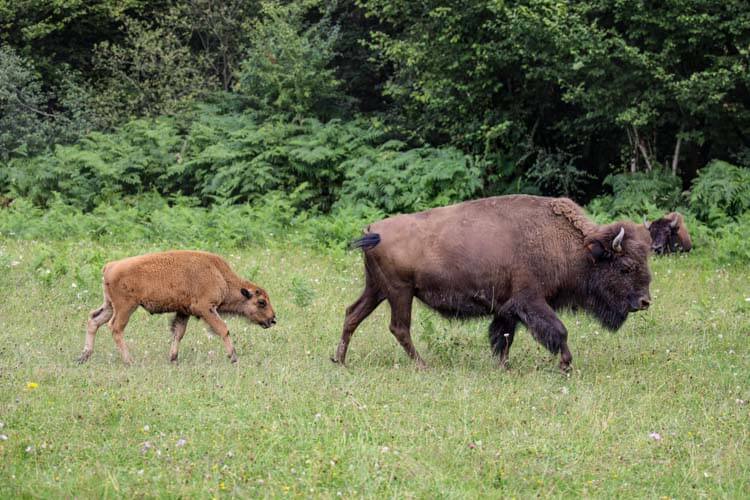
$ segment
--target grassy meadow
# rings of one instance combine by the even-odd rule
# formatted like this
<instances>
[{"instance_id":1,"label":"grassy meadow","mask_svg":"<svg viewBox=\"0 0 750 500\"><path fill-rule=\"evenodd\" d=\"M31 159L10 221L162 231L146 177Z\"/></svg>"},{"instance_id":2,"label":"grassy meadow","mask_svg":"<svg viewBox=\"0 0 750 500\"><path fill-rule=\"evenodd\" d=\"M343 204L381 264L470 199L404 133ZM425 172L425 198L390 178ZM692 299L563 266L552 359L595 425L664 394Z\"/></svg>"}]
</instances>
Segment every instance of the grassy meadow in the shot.
<instances>
[{"instance_id":1,"label":"grassy meadow","mask_svg":"<svg viewBox=\"0 0 750 500\"><path fill-rule=\"evenodd\" d=\"M107 328L100 329L92 359L81 367L73 362L82 349L87 313L101 304L100 269L105 261L169 246L135 244L110 245L78 241L46 242L3 239L0 248L0 497L395 497L399 498L552 497L750 497L750 267L717 267L703 254L652 259L652 309L632 316L620 332L608 333L585 315L565 314L575 366L569 377L557 372L557 361L520 330L511 352L511 371L498 369L490 354L486 332L489 320L458 323L444 320L420 305L415 308L412 336L431 369L418 373L388 330L388 306L384 304L354 333L346 369L329 362L339 337L345 308L362 289L362 260L356 252L307 250L290 244L238 249L204 248L224 254L237 271L268 289L280 323L268 331L235 318L227 320L240 358L236 365L229 364L219 339L208 335L205 325L191 318L176 367L169 364L169 316L135 312L124 337L136 362L124 367Z\"/></svg>"}]
</instances>

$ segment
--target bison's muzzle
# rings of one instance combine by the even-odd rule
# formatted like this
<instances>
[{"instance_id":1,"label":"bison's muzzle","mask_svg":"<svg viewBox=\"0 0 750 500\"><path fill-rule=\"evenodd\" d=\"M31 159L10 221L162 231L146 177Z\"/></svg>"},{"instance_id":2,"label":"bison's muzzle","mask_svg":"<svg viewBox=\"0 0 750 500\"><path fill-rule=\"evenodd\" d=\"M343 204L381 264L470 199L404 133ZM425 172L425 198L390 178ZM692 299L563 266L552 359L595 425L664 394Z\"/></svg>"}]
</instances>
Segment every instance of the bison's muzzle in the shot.
<instances>
[{"instance_id":1,"label":"bison's muzzle","mask_svg":"<svg viewBox=\"0 0 750 500\"><path fill-rule=\"evenodd\" d=\"M649 296L643 296L637 297L633 295L628 295L628 301L630 308L630 312L635 312L648 309L651 301Z\"/></svg>"},{"instance_id":2,"label":"bison's muzzle","mask_svg":"<svg viewBox=\"0 0 750 500\"><path fill-rule=\"evenodd\" d=\"M276 318L274 315L274 317L259 323L262 328L267 329L276 324Z\"/></svg>"}]
</instances>

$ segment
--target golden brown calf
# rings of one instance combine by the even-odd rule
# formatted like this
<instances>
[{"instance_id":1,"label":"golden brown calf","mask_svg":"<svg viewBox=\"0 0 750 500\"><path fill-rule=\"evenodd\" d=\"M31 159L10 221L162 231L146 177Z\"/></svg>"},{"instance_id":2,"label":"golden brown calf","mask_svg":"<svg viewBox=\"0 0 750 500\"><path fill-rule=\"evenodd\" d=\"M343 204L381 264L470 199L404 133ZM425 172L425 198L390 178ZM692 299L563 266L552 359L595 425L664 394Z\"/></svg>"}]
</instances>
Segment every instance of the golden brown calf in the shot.
<instances>
[{"instance_id":1,"label":"golden brown calf","mask_svg":"<svg viewBox=\"0 0 750 500\"><path fill-rule=\"evenodd\" d=\"M107 322L124 362L129 365L132 360L123 338L123 332L133 311L140 306L153 314L171 312L175 313L171 328L173 336L170 358L173 362L177 360L179 343L184 335L189 317L193 316L203 319L223 341L228 355L233 363L237 361L237 356L226 325L218 314L240 315L267 329L277 322L267 293L256 285L236 275L224 259L214 254L195 251L168 251L137 256L107 263L103 269L103 305L91 313L88 323L84 351L78 359L79 364L87 361L93 351L95 335L99 327Z\"/></svg>"}]
</instances>

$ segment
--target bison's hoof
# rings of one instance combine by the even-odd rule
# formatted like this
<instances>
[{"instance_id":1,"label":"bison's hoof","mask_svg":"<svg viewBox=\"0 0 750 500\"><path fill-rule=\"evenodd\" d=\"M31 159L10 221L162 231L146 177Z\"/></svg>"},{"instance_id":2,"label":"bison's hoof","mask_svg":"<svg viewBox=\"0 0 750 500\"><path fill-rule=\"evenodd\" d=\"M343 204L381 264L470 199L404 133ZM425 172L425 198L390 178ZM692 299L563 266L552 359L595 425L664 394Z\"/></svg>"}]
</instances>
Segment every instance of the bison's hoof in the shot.
<instances>
[{"instance_id":1,"label":"bison's hoof","mask_svg":"<svg viewBox=\"0 0 750 500\"><path fill-rule=\"evenodd\" d=\"M346 366L345 361L345 359L339 357L339 355L338 354L329 358L332 363L337 364L342 366Z\"/></svg>"},{"instance_id":2,"label":"bison's hoof","mask_svg":"<svg viewBox=\"0 0 750 500\"><path fill-rule=\"evenodd\" d=\"M568 374L571 372L572 368L569 362L567 362L561 361L559 364L559 368L564 374Z\"/></svg>"},{"instance_id":3,"label":"bison's hoof","mask_svg":"<svg viewBox=\"0 0 750 500\"><path fill-rule=\"evenodd\" d=\"M80 365L81 364L85 363L89 358L91 354L91 351L85 351L77 358L76 363Z\"/></svg>"}]
</instances>

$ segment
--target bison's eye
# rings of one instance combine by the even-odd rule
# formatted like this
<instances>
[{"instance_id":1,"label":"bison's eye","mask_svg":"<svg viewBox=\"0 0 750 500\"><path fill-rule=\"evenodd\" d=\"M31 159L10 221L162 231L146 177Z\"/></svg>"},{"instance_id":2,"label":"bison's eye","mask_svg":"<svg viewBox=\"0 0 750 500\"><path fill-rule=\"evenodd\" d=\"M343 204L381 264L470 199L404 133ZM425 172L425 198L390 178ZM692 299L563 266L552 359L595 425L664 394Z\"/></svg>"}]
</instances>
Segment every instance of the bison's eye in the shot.
<instances>
[{"instance_id":1,"label":"bison's eye","mask_svg":"<svg viewBox=\"0 0 750 500\"><path fill-rule=\"evenodd\" d=\"M621 273L624 274L628 274L634 271L635 270L635 266L631 265L624 265L620 270Z\"/></svg>"},{"instance_id":2,"label":"bison's eye","mask_svg":"<svg viewBox=\"0 0 750 500\"><path fill-rule=\"evenodd\" d=\"M265 308L267 304L267 302L263 299L259 299L257 303L260 308Z\"/></svg>"}]
</instances>

